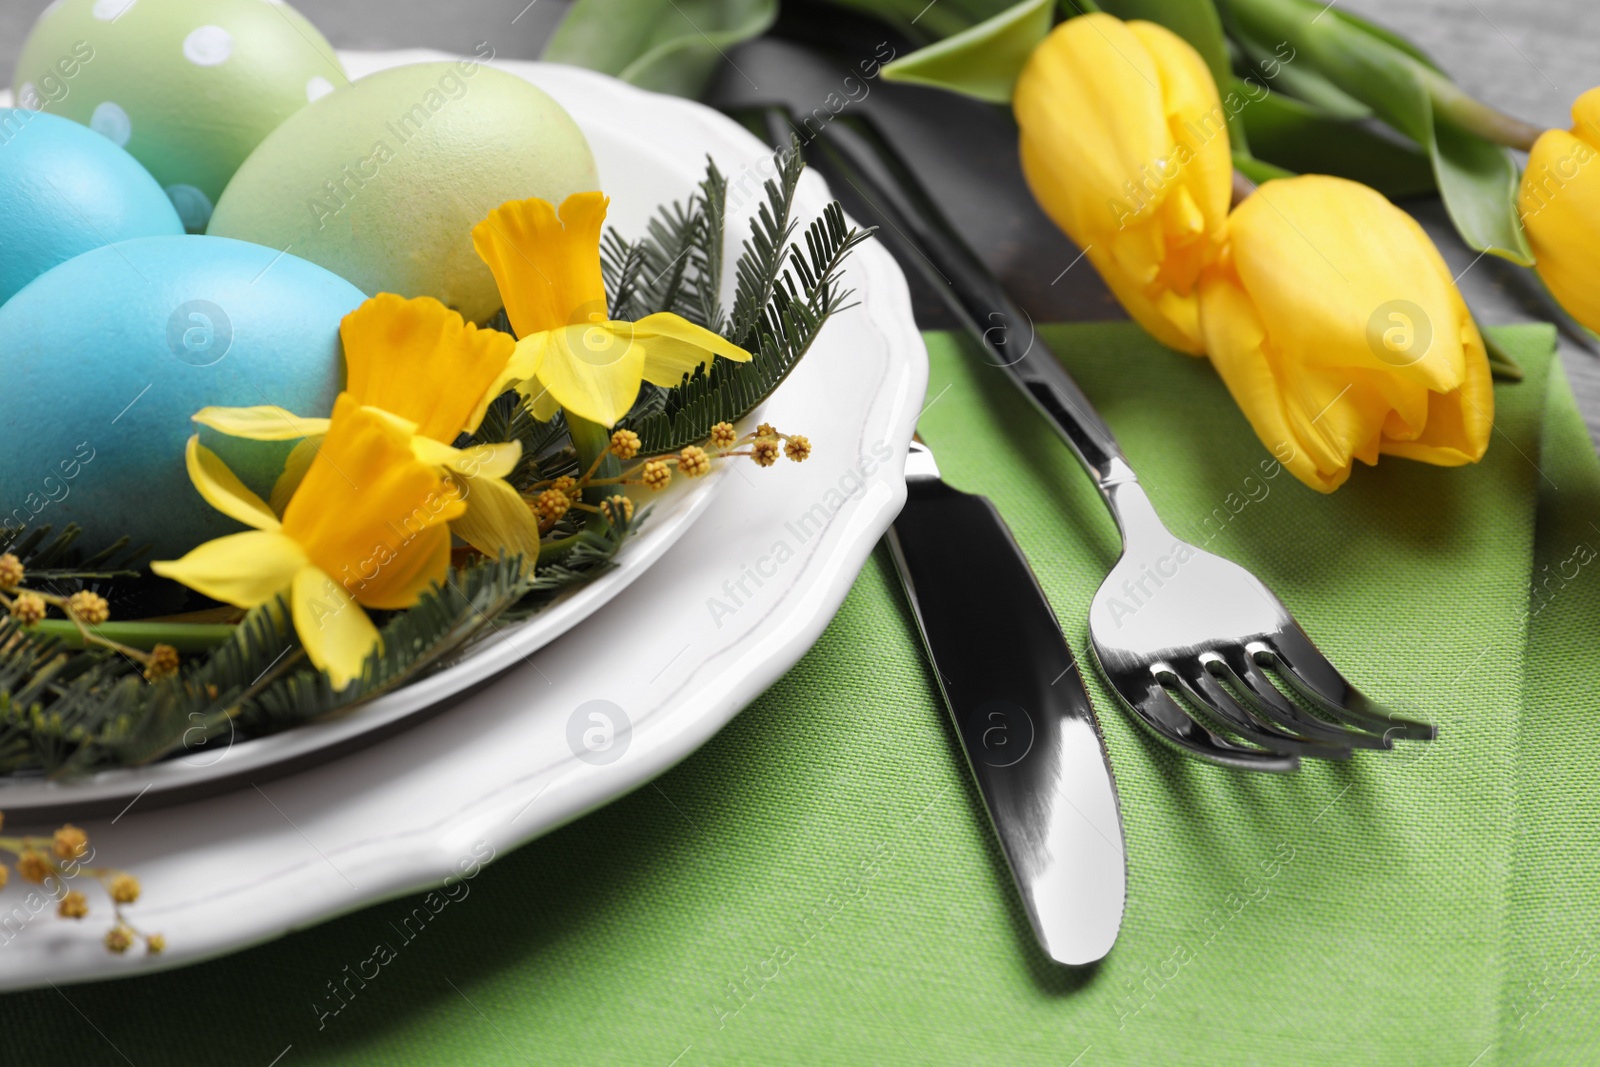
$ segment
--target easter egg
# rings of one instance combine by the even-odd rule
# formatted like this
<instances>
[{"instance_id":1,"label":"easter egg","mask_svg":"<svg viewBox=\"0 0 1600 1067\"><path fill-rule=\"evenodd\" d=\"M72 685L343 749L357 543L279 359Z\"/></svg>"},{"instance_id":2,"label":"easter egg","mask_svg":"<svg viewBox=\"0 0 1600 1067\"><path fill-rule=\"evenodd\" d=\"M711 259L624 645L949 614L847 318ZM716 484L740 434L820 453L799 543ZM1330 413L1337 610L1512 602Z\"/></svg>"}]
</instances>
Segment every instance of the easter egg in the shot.
<instances>
[{"instance_id":1,"label":"easter egg","mask_svg":"<svg viewBox=\"0 0 1600 1067\"><path fill-rule=\"evenodd\" d=\"M365 299L351 284L295 256L242 242L204 236L181 235L135 239L87 252L42 275L0 308L0 372L8 415L0 424L0 522L11 531L48 524L58 531L71 521L83 527L85 546L103 546L123 535L154 546L154 559L173 559L205 540L244 529L203 501L186 474L185 442L197 429L190 416L205 406L278 405L303 416L327 416L344 378L339 322ZM200 435L257 494L268 495L291 444L232 440L207 430Z\"/></svg>"},{"instance_id":2,"label":"easter egg","mask_svg":"<svg viewBox=\"0 0 1600 1067\"><path fill-rule=\"evenodd\" d=\"M57 0L39 17L17 61L13 85L19 105L64 116L100 132L140 161L166 190L190 232L203 232L212 207L239 165L274 128L309 101L347 82L341 64L322 35L294 9L274 0Z\"/></svg>"},{"instance_id":3,"label":"easter egg","mask_svg":"<svg viewBox=\"0 0 1600 1067\"><path fill-rule=\"evenodd\" d=\"M490 212L508 200L540 197L558 204L572 193L599 188L595 162L583 133L560 105L528 81L469 60L398 67L366 76L303 109L272 133L242 166L218 204L208 232L287 249L350 280L371 296L386 291L408 297L433 296L476 323L489 319L502 305L492 275L473 249L470 230Z\"/></svg>"},{"instance_id":4,"label":"easter egg","mask_svg":"<svg viewBox=\"0 0 1600 1067\"><path fill-rule=\"evenodd\" d=\"M108 243L138 237L183 234L184 228L162 188L130 155L90 129L57 116L21 109L0 108L0 305L35 278L65 260Z\"/></svg>"}]
</instances>

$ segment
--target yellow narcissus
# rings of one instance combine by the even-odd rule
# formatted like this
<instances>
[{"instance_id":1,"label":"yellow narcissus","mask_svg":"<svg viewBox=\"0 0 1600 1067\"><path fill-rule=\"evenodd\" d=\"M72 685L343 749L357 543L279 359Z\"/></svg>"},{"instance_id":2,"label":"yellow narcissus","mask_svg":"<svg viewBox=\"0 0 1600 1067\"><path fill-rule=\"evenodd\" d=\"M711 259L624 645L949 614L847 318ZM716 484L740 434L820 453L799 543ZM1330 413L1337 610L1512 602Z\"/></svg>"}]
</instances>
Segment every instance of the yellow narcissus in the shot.
<instances>
[{"instance_id":1,"label":"yellow narcissus","mask_svg":"<svg viewBox=\"0 0 1600 1067\"><path fill-rule=\"evenodd\" d=\"M340 329L347 370L347 394L362 406L378 409L416 426L412 447L418 458L442 467L466 503L466 512L452 524L453 532L485 555L520 555L530 568L537 558L540 542L538 522L517 491L503 479L514 470L522 452L517 442L452 448L460 434L476 431L489 405L520 373L514 363L515 343L509 335L465 323L461 316L429 296L407 300L393 294L379 294L345 317ZM194 421L233 437L272 441L303 439L290 455L270 501L274 511L281 512L320 450L328 419L303 418L277 406L241 408L208 407L195 414Z\"/></svg>"},{"instance_id":2,"label":"yellow narcissus","mask_svg":"<svg viewBox=\"0 0 1600 1067\"><path fill-rule=\"evenodd\" d=\"M1200 323L1211 360L1260 438L1300 481L1328 493L1348 479L1354 459L1373 465L1383 453L1448 466L1478 461L1487 449L1494 414L1490 372L1484 343L1442 257L1419 225L1377 192L1356 182L1324 176L1302 176L1265 183L1232 212L1227 251L1200 283Z\"/></svg>"},{"instance_id":3,"label":"yellow narcissus","mask_svg":"<svg viewBox=\"0 0 1600 1067\"><path fill-rule=\"evenodd\" d=\"M194 436L188 441L187 462L191 480L210 505L253 529L204 543L178 560L153 562L152 571L218 600L249 609L286 596L296 631L311 661L327 673L340 690L360 675L367 657L380 645L380 634L362 608L397 609L412 607L427 588L446 579L451 540L448 524L466 509L455 487L438 466L423 462L413 454L411 425L341 394L316 454L280 518Z\"/></svg>"},{"instance_id":4,"label":"yellow narcissus","mask_svg":"<svg viewBox=\"0 0 1600 1067\"><path fill-rule=\"evenodd\" d=\"M1574 124L1571 131L1549 130L1542 134L1532 147L1519 191L1518 206L1529 242L1535 256L1537 272L1564 309L1591 330L1600 331L1600 160L1600 87L1581 94L1572 107Z\"/></svg>"},{"instance_id":5,"label":"yellow narcissus","mask_svg":"<svg viewBox=\"0 0 1600 1067\"><path fill-rule=\"evenodd\" d=\"M1021 161L1031 191L1049 216L1080 246L1130 315L1163 344L1191 354L1202 354L1195 286L1202 268L1216 257L1223 240L1232 186L1232 166L1225 116L1213 78L1201 57L1188 43L1159 25L1093 13L1064 21L1035 49L1017 83L1012 105L1020 128Z\"/></svg>"},{"instance_id":6,"label":"yellow narcissus","mask_svg":"<svg viewBox=\"0 0 1600 1067\"><path fill-rule=\"evenodd\" d=\"M612 428L634 404L644 380L662 386L677 386L685 375L717 356L744 363L752 355L715 333L670 312L652 314L633 322L610 320L600 260L600 239L609 200L597 191L569 195L558 212L549 202L536 198L503 204L473 229L474 246L495 277L511 325L518 337L516 363L520 385L538 419L549 420L559 409L601 427Z\"/></svg>"}]
</instances>

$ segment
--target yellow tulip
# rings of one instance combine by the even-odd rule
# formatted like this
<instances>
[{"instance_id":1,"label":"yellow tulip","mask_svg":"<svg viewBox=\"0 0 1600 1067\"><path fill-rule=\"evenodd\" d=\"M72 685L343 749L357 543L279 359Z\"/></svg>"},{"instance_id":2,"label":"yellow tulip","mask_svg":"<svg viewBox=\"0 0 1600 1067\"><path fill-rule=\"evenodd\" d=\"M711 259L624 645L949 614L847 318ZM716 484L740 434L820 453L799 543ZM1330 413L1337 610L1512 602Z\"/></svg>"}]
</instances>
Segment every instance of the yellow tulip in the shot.
<instances>
[{"instance_id":1,"label":"yellow tulip","mask_svg":"<svg viewBox=\"0 0 1600 1067\"><path fill-rule=\"evenodd\" d=\"M415 605L422 592L447 577L451 541L448 523L466 508L455 487L438 469L413 455L411 425L341 394L316 455L281 519L194 436L187 445L187 469L196 488L213 507L254 529L203 543L179 560L153 562L151 570L218 600L249 609L287 595L295 628L311 661L329 674L335 688L342 689L360 675L367 657L380 645L380 634L362 608L401 609Z\"/></svg>"},{"instance_id":2,"label":"yellow tulip","mask_svg":"<svg viewBox=\"0 0 1600 1067\"><path fill-rule=\"evenodd\" d=\"M1582 94L1571 108L1574 122L1571 131L1549 130L1541 135L1532 148L1520 187L1518 205L1540 277L1567 311L1591 330L1600 331L1600 160L1600 87Z\"/></svg>"},{"instance_id":3,"label":"yellow tulip","mask_svg":"<svg viewBox=\"0 0 1600 1067\"><path fill-rule=\"evenodd\" d=\"M1483 341L1442 257L1419 225L1374 190L1355 182L1324 176L1304 176L1265 183L1233 211L1229 225L1229 247L1200 283L1200 322L1210 358L1259 437L1300 481L1328 493L1348 479L1354 458L1373 465L1383 453L1449 466L1478 461L1485 452L1492 427L1493 405L1489 365Z\"/></svg>"},{"instance_id":4,"label":"yellow tulip","mask_svg":"<svg viewBox=\"0 0 1600 1067\"><path fill-rule=\"evenodd\" d=\"M468 507L451 528L466 542L487 555L521 555L529 567L537 560L540 538L537 519L515 489L504 481L520 459L519 443L481 445L465 449L450 447L460 434L476 431L489 405L520 373L514 361L516 345L510 335L465 323L461 316L429 296L407 300L392 294L378 294L342 320L341 333L348 377L347 394L361 405L385 412L415 426L412 448L418 458L441 467L453 482ZM274 511L282 512L319 452L329 419L303 418L274 405L243 408L208 407L194 415L194 421L233 437L270 441L302 440L290 454L270 500Z\"/></svg>"},{"instance_id":5,"label":"yellow tulip","mask_svg":"<svg viewBox=\"0 0 1600 1067\"><path fill-rule=\"evenodd\" d=\"M752 355L720 336L673 313L656 313L634 322L610 320L600 261L600 239L609 200L596 191L568 196L558 214L552 204L538 198L504 203L473 229L474 246L495 277L511 326L518 336L516 366L536 416L547 421L560 409L600 426L611 427L630 410L644 381L671 387L717 355L743 363Z\"/></svg>"},{"instance_id":6,"label":"yellow tulip","mask_svg":"<svg viewBox=\"0 0 1600 1067\"><path fill-rule=\"evenodd\" d=\"M1017 83L1012 104L1020 130L1021 161L1030 189L1047 214L1077 243L1130 315L1163 344L1196 355L1203 353L1195 286L1202 268L1216 257L1222 244L1232 185L1232 164L1224 114L1215 83L1203 60L1188 43L1159 25L1093 13L1062 22L1033 52Z\"/></svg>"}]
</instances>

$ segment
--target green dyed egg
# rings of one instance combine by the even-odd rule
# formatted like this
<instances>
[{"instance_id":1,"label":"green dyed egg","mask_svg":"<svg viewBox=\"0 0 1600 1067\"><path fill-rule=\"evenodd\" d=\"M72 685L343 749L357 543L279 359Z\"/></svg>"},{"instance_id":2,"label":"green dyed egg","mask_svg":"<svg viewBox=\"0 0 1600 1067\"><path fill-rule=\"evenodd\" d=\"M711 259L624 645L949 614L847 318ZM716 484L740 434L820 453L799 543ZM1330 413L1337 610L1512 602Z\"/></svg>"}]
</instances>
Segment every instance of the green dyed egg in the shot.
<instances>
[{"instance_id":1,"label":"green dyed egg","mask_svg":"<svg viewBox=\"0 0 1600 1067\"><path fill-rule=\"evenodd\" d=\"M217 205L208 233L286 249L343 277L369 295L387 291L407 297L433 296L476 323L489 319L502 305L493 277L473 249L470 230L493 209L510 200L540 197L558 204L572 193L598 189L596 166L587 141L572 118L550 96L522 79L469 60L398 67L366 76L303 109L272 133L243 165Z\"/></svg>"},{"instance_id":2,"label":"green dyed egg","mask_svg":"<svg viewBox=\"0 0 1600 1067\"><path fill-rule=\"evenodd\" d=\"M134 156L163 186L190 232L203 232L213 207L236 170L270 132L307 103L349 82L330 45L301 14L274 0L57 0L41 14L17 62L13 88L19 105L60 115L94 128Z\"/></svg>"}]
</instances>

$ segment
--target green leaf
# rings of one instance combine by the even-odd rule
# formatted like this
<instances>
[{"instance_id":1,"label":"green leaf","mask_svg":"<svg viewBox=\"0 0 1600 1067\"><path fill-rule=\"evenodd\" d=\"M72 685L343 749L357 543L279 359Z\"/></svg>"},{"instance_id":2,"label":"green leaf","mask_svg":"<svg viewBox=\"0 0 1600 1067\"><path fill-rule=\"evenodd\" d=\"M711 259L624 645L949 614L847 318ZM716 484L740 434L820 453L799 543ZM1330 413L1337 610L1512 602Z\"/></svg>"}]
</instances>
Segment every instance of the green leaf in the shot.
<instances>
[{"instance_id":1,"label":"green leaf","mask_svg":"<svg viewBox=\"0 0 1600 1067\"><path fill-rule=\"evenodd\" d=\"M992 18L944 40L887 64L882 70L883 79L938 87L995 103L1009 103L1018 76L1035 47L1049 34L1053 20L1054 0L1024 0Z\"/></svg>"},{"instance_id":2,"label":"green leaf","mask_svg":"<svg viewBox=\"0 0 1600 1067\"><path fill-rule=\"evenodd\" d=\"M926 0L831 0L832 4L880 21L892 27L909 41L926 44L936 42L960 33L996 16L1012 5L1002 0L939 0L931 4ZM1068 0L1065 6L1092 9L1092 4L1084 0L1075 5Z\"/></svg>"},{"instance_id":3,"label":"green leaf","mask_svg":"<svg viewBox=\"0 0 1600 1067\"><path fill-rule=\"evenodd\" d=\"M1316 18L1317 7L1308 0L1229 0L1230 13L1244 35L1256 41L1288 40L1297 52L1290 67L1303 63L1343 92L1372 108L1374 115L1428 152L1441 197L1458 232L1468 245L1527 267L1533 260L1514 205L1518 169L1507 151L1437 113L1436 104L1453 106L1455 115L1494 113L1469 100L1431 66L1362 26L1337 18Z\"/></svg>"},{"instance_id":4,"label":"green leaf","mask_svg":"<svg viewBox=\"0 0 1600 1067\"><path fill-rule=\"evenodd\" d=\"M1255 156L1293 173L1328 173L1367 184L1393 199L1432 193L1437 189L1429 157L1391 137L1384 137L1361 124L1334 117L1312 106L1277 92L1253 100L1242 112Z\"/></svg>"},{"instance_id":5,"label":"green leaf","mask_svg":"<svg viewBox=\"0 0 1600 1067\"><path fill-rule=\"evenodd\" d=\"M732 63L726 54L731 48L768 30L777 16L778 0L576 0L541 56L544 60L580 66L605 72L647 89L693 97L701 95L720 63Z\"/></svg>"},{"instance_id":6,"label":"green leaf","mask_svg":"<svg viewBox=\"0 0 1600 1067\"><path fill-rule=\"evenodd\" d=\"M1525 373L1522 367L1501 344L1496 341L1493 334L1483 329L1481 322L1477 324L1485 345L1488 360L1493 377L1508 381L1519 382L1524 379Z\"/></svg>"}]
</instances>

